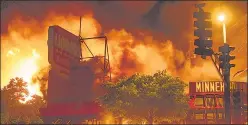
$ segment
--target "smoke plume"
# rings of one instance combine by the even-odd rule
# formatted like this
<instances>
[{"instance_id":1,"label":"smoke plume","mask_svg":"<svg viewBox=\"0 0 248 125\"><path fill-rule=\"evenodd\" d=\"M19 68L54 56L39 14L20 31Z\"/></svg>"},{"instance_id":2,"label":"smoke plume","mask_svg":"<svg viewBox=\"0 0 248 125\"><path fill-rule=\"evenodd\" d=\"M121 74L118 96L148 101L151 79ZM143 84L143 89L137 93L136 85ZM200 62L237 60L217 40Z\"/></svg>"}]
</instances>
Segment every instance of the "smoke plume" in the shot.
<instances>
[{"instance_id":1,"label":"smoke plume","mask_svg":"<svg viewBox=\"0 0 248 125\"><path fill-rule=\"evenodd\" d=\"M138 1L92 1L67 1L59 2L55 1L49 2L40 1L26 2L15 1L14 3L8 2L8 7L1 11L1 40L2 48L1 52L2 66L1 71L7 74L0 77L5 78L1 82L5 84L7 78L9 79L11 72L8 72L11 66L8 66L9 62L15 62L15 60L9 59L5 56L10 48L18 48L24 52L31 48L36 48L41 55L42 59L39 63L41 68L48 66L48 58L47 35L48 27L52 25L58 25L78 36L79 30L79 16L83 16L82 25L82 37L89 37L98 36L105 34L108 38L111 70L114 78L124 76L129 76L137 72L148 74L165 69L174 76L180 77L186 82L200 80L220 80L216 71L210 59L204 60L193 54L194 47L193 46L193 12L196 11L194 4L199 2L166 2L148 1L144 2ZM224 6L231 6L233 10L238 9L234 11L233 18L239 18L234 16L235 14L241 16L248 12L246 10L245 2L227 2ZM242 54L238 53L235 61L237 68L233 69L233 72L246 68L244 64L247 63L246 47L243 48ZM98 55L103 54L104 45L102 40L89 40L87 43L92 51ZM213 33L214 49L221 44L221 37L219 37L220 31L215 28ZM214 10L216 4L222 2L207 2L206 10L210 11ZM46 84L39 78L36 79L40 81L41 87L43 93ZM238 38L244 40L247 33L245 30ZM228 40L233 41L238 37L230 34ZM46 79L46 71L41 70L40 74ZM88 56L87 52L83 50L83 56ZM247 45L247 42L241 45ZM156 11L157 15L153 16ZM233 45L234 41L229 44Z\"/></svg>"}]
</instances>

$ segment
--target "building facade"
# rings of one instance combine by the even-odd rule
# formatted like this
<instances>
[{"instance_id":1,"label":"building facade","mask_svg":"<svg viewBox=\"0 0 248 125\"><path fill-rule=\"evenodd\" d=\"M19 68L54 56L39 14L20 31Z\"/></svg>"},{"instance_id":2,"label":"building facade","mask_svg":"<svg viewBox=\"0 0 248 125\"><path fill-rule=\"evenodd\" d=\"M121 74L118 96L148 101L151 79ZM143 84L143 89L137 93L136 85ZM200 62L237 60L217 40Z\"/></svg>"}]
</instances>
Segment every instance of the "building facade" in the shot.
<instances>
[{"instance_id":1,"label":"building facade","mask_svg":"<svg viewBox=\"0 0 248 125\"><path fill-rule=\"evenodd\" d=\"M190 98L189 105L190 109L187 116L186 123L189 124L224 124L225 122L224 115L225 117L224 102L224 83L219 81L206 81L204 82L190 82L189 85L189 94ZM247 83L243 82L231 82L230 88L231 92L231 114L232 122L236 124L240 124L244 123L247 119L246 113L245 112L246 108L244 108L247 103ZM239 111L235 109L234 110L233 96L233 92L235 91L239 91L240 93L241 105L241 110Z\"/></svg>"}]
</instances>

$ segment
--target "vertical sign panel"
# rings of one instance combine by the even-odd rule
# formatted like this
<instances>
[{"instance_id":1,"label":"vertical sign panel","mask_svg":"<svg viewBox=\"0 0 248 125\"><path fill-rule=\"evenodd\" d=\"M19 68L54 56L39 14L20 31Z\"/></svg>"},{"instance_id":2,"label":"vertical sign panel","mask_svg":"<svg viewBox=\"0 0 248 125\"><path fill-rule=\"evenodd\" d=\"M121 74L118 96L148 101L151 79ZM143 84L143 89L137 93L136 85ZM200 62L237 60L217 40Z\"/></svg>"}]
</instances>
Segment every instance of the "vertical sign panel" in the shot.
<instances>
[{"instance_id":1,"label":"vertical sign panel","mask_svg":"<svg viewBox=\"0 0 248 125\"><path fill-rule=\"evenodd\" d=\"M70 70L72 65L74 65L79 64L80 60L81 52L81 44L79 40L79 37L73 34L58 26L50 26L48 30L48 60L52 67L56 69L60 72L62 72L66 74L68 74Z\"/></svg>"}]
</instances>

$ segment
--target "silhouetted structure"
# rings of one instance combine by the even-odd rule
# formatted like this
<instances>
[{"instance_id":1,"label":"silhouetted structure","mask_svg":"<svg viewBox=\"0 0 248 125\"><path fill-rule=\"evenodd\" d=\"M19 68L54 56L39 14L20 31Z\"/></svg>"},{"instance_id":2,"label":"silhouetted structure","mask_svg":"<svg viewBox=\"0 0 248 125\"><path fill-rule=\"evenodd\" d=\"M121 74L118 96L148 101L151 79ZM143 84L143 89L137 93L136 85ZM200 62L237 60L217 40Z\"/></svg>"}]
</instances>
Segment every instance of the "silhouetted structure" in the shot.
<instances>
[{"instance_id":1,"label":"silhouetted structure","mask_svg":"<svg viewBox=\"0 0 248 125\"><path fill-rule=\"evenodd\" d=\"M47 98L47 107L40 110L42 117L43 121L48 124L55 123L60 123L64 124L69 122L73 124L78 124L86 120L99 119L99 114L101 111L101 106L94 101L96 95L92 89L96 89L95 86L97 80L103 83L106 79L111 77L106 77L110 70L107 46L107 41L106 37L96 37L99 38L105 38L105 47L104 56L94 56L88 47L84 40L91 39L95 38L86 38L82 39L80 36L78 37L58 26L50 26L48 32L48 46L49 62L52 67L49 73L48 83ZM91 59L85 62L81 53L81 41L87 46L93 57L86 57ZM102 72L95 72L99 69L102 69Z\"/></svg>"}]
</instances>

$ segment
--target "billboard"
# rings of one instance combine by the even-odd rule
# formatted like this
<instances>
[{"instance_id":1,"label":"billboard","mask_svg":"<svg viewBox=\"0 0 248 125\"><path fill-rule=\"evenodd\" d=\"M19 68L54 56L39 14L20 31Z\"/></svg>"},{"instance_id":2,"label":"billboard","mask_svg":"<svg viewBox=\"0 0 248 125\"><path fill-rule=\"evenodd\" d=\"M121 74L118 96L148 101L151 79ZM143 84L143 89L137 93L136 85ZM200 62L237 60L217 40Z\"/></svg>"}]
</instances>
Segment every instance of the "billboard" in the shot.
<instances>
[{"instance_id":1,"label":"billboard","mask_svg":"<svg viewBox=\"0 0 248 125\"><path fill-rule=\"evenodd\" d=\"M55 26L50 26L48 30L48 60L52 67L58 70L63 73L68 74L72 65L74 64L78 64L80 62L81 50L81 44L79 40L79 37L58 26L54 25Z\"/></svg>"},{"instance_id":2,"label":"billboard","mask_svg":"<svg viewBox=\"0 0 248 125\"><path fill-rule=\"evenodd\" d=\"M211 123L224 123L224 117L223 117L225 113L224 104L225 103L224 96L224 83L220 81L200 81L198 82L189 82L189 91L190 99L188 104L189 104L190 109L187 118L187 124L194 123L204 124ZM234 103L233 92L237 90L240 91L241 106L246 105L247 105L247 91L248 85L247 87L247 82L237 82L231 81L230 86L230 99L232 119L234 121L235 119L239 121L239 122L242 120L238 119L245 117L238 114L234 114L236 110L233 110ZM237 116L238 118L234 118L233 116Z\"/></svg>"},{"instance_id":3,"label":"billboard","mask_svg":"<svg viewBox=\"0 0 248 125\"><path fill-rule=\"evenodd\" d=\"M220 94L224 94L224 83L221 81L203 81L201 82L189 82L189 94L212 94L216 93ZM245 90L245 86L248 84L245 82L231 82L230 85L230 90L237 89L243 89L244 92Z\"/></svg>"}]
</instances>

